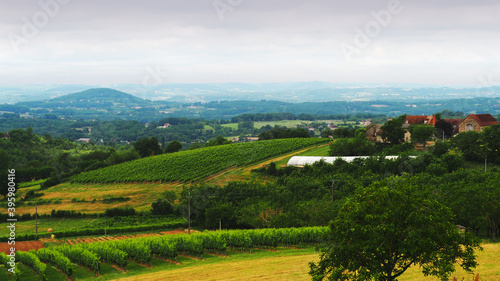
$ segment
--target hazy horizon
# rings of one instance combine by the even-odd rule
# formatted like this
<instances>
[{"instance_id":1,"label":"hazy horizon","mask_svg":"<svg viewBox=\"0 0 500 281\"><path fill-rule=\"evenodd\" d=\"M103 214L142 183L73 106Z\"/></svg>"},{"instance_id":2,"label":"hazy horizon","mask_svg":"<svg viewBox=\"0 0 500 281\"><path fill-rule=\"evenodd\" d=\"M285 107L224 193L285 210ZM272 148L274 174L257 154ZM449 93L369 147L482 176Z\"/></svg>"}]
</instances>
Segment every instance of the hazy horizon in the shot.
<instances>
[{"instance_id":1,"label":"hazy horizon","mask_svg":"<svg viewBox=\"0 0 500 281\"><path fill-rule=\"evenodd\" d=\"M0 13L0 85L65 84L95 85L130 84L154 85L169 83L257 83L311 81L322 81L334 83L404 83L432 85L469 85L473 87L500 85L500 57L496 48L500 43L500 4L492 0L470 1L413 1L409 0L343 1L320 0L312 2L292 0L261 1L227 0L193 1L100 1L44 0L17 1L2 1Z\"/></svg>"}]
</instances>

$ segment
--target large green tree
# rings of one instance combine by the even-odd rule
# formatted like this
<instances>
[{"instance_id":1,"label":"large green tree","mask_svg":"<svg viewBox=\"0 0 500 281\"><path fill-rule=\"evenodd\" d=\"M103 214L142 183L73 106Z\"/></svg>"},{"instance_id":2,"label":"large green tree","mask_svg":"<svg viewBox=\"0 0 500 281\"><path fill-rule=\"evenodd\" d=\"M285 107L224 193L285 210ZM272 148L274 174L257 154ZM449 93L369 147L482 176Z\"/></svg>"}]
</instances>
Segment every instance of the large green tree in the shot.
<instances>
[{"instance_id":1,"label":"large green tree","mask_svg":"<svg viewBox=\"0 0 500 281\"><path fill-rule=\"evenodd\" d=\"M168 144L165 148L164 152L167 153L171 153L178 152L183 147L181 143L177 140L174 140Z\"/></svg>"},{"instance_id":2,"label":"large green tree","mask_svg":"<svg viewBox=\"0 0 500 281\"><path fill-rule=\"evenodd\" d=\"M432 140L435 130L434 126L430 125L423 124L421 125L417 125L408 127L411 134L411 141L414 142L422 144L425 151L426 146L426 142Z\"/></svg>"},{"instance_id":3,"label":"large green tree","mask_svg":"<svg viewBox=\"0 0 500 281\"><path fill-rule=\"evenodd\" d=\"M463 154L466 160L482 161L486 155L487 151L482 137L483 133L472 131L464 132L458 134L450 140L450 146L453 148L458 148Z\"/></svg>"},{"instance_id":4,"label":"large green tree","mask_svg":"<svg viewBox=\"0 0 500 281\"><path fill-rule=\"evenodd\" d=\"M382 132L381 137L385 140L393 145L396 145L401 143L404 142L405 129L402 127L406 119L406 115L402 115L397 118L387 121L381 128Z\"/></svg>"},{"instance_id":5,"label":"large green tree","mask_svg":"<svg viewBox=\"0 0 500 281\"><path fill-rule=\"evenodd\" d=\"M141 156L142 157L146 157L158 155L163 153L162 149L160 147L158 139L156 137L153 137L149 138L144 138L137 141L133 144L134 147Z\"/></svg>"},{"instance_id":6,"label":"large green tree","mask_svg":"<svg viewBox=\"0 0 500 281\"><path fill-rule=\"evenodd\" d=\"M439 135L442 136L444 132L444 134L445 136L450 137L453 135L454 129L453 125L450 123L444 120L441 119L436 121L435 127L438 131Z\"/></svg>"},{"instance_id":7,"label":"large green tree","mask_svg":"<svg viewBox=\"0 0 500 281\"><path fill-rule=\"evenodd\" d=\"M483 132L483 140L485 145L485 149L487 153L489 161L498 164L500 163L500 125L491 125L493 126L486 127Z\"/></svg>"},{"instance_id":8,"label":"large green tree","mask_svg":"<svg viewBox=\"0 0 500 281\"><path fill-rule=\"evenodd\" d=\"M419 189L406 183L399 178L390 178L392 184L382 183L375 184L368 188L358 190L352 197L348 198L336 217L330 224L329 240L321 248L321 257L318 263L310 263L312 280L366 280L396 280L412 265L420 266L425 275L433 275L446 279L454 270L454 265L457 261L467 272L476 266L474 250L479 248L479 242L472 234L458 231L453 223L453 216L448 208L422 193Z\"/></svg>"}]
</instances>

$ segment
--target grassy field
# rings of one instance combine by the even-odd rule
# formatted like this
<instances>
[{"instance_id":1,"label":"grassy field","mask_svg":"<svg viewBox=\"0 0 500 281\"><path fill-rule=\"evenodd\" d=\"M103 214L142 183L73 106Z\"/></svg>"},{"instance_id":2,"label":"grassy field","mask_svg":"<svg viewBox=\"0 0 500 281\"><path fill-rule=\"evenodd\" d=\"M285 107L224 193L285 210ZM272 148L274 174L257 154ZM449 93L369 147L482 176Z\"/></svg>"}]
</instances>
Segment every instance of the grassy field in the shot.
<instances>
[{"instance_id":1,"label":"grassy field","mask_svg":"<svg viewBox=\"0 0 500 281\"><path fill-rule=\"evenodd\" d=\"M302 252L283 252L283 254L275 256L257 255L252 258L241 257L240 260L231 258L215 263L205 264L201 262L188 267L172 270L136 276L128 278L122 279L127 281L138 280L193 280L194 275L196 280L310 280L308 263L319 259L318 253L310 253L311 249L307 249ZM500 280L500 264L496 261L500 255L500 243L494 244L483 244L484 251L478 253L479 266L476 268L475 273L479 274L479 280ZM425 277L419 268L414 266L398 279L404 281L439 280L438 278L432 277ZM473 280L473 275L467 273L457 267L457 271L451 276L461 280Z\"/></svg>"},{"instance_id":2,"label":"grassy field","mask_svg":"<svg viewBox=\"0 0 500 281\"><path fill-rule=\"evenodd\" d=\"M169 190L179 191L183 185L176 183L163 183L159 184L155 183L117 184L81 184L65 183L40 191L45 194L39 198L43 200L57 200L62 203L56 204L38 205L38 214L46 214L50 213L52 209L61 210L73 210L78 212L95 213L102 213L107 209L112 207L133 206L138 211L145 211L149 209L153 200L164 191ZM125 202L121 202L110 204L103 203L102 200L110 197L125 197L130 199ZM28 206L24 205L16 208L18 214L30 213L32 214L36 211L34 206ZM21 193L26 192L22 188ZM95 199L97 201L91 202Z\"/></svg>"},{"instance_id":3,"label":"grassy field","mask_svg":"<svg viewBox=\"0 0 500 281\"><path fill-rule=\"evenodd\" d=\"M275 265L267 269L267 274L272 274L272 271L278 271L280 266L287 265L288 259L292 264L295 259L301 260L298 263L302 264L302 268L295 269L296 273L292 273L289 280L301 280L292 278L302 275L307 266L308 261L316 256L313 247L302 249L290 249L278 248L278 251L256 250L251 254L247 253L228 251L228 256L223 256L211 254L203 254L203 260L182 256L178 257L177 264L167 261L153 258L150 266L141 265L134 262L129 262L125 271L116 268L107 264L102 264L99 278L94 276L84 268L76 266L73 275L73 280L150 280L220 280L217 275L212 273L212 269L220 268L220 272L229 271L229 275L232 275L232 280L238 280L235 276L235 265L239 264L241 268L246 267L245 273L240 280L248 280L243 276L249 276L256 268L248 267L247 264L262 265L263 269L268 262ZM47 264L47 280L66 280L62 273L59 272L51 266ZM28 268L20 265L20 269L24 272L20 280L39 280L33 272ZM5 267L0 266L0 280L13 280L9 276ZM204 279L206 274L213 276L210 279ZM285 272L276 272L274 276L279 276Z\"/></svg>"},{"instance_id":4,"label":"grassy field","mask_svg":"<svg viewBox=\"0 0 500 281\"><path fill-rule=\"evenodd\" d=\"M179 264L157 259L153 259L150 267L130 262L125 271L120 270L104 263L101 268L101 276L95 277L84 268L76 267L74 273L74 280L114 280L118 279L126 281L139 280L146 280L150 281L159 280L269 280L310 280L308 263L312 261L318 261L320 255L311 247L301 249L292 249L278 248L278 251L255 250L253 254L237 252L228 252L228 256L205 254L203 260L181 256L178 259ZM474 272L479 274L479 280L500 280L500 264L496 261L500 255L500 243L494 244L483 244L484 251L477 253L479 265ZM398 279L402 281L438 281L438 278L424 276L415 265ZM65 280L63 275L48 265L47 270L48 280ZM466 273L462 270L457 268L457 272L451 275L459 280L473 280L473 275ZM35 274L24 266L19 266L24 271L21 280L37 280ZM5 268L0 265L0 280L10 280Z\"/></svg>"}]
</instances>

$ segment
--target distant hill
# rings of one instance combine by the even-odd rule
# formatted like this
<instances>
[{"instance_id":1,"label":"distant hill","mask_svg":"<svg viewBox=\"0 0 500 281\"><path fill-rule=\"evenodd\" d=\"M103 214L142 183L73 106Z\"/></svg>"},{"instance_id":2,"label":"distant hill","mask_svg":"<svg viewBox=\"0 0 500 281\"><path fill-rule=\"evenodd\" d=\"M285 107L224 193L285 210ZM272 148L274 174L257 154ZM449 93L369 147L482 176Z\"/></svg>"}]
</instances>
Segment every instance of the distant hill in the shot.
<instances>
[{"instance_id":1,"label":"distant hill","mask_svg":"<svg viewBox=\"0 0 500 281\"><path fill-rule=\"evenodd\" d=\"M94 89L91 89L47 100L41 101L22 102L17 104L18 105L33 108L59 109L62 108L85 109L108 110L108 111L129 109L148 106L152 106L154 102L149 100L145 100L140 98L117 90L106 88L98 88Z\"/></svg>"},{"instance_id":2,"label":"distant hill","mask_svg":"<svg viewBox=\"0 0 500 281\"><path fill-rule=\"evenodd\" d=\"M47 102L71 102L75 103L80 102L97 102L99 101L104 102L108 101L112 102L133 103L140 104L145 102L145 100L123 92L112 89L106 88L97 88L95 89L91 89L84 91L62 96L50 100Z\"/></svg>"}]
</instances>

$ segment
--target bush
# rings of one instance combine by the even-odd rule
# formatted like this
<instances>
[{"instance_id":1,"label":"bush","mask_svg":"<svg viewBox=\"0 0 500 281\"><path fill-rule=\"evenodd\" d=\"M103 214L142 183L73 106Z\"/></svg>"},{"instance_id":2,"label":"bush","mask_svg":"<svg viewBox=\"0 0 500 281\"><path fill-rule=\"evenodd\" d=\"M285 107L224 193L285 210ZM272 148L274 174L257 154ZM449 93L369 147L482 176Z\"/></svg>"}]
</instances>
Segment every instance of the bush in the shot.
<instances>
[{"instance_id":1,"label":"bush","mask_svg":"<svg viewBox=\"0 0 500 281\"><path fill-rule=\"evenodd\" d=\"M80 212L77 212L73 210L54 210L54 208L51 212L51 217L54 218L72 218L81 217L85 217L85 214Z\"/></svg>"},{"instance_id":2,"label":"bush","mask_svg":"<svg viewBox=\"0 0 500 281\"><path fill-rule=\"evenodd\" d=\"M449 148L449 143L441 140L437 140L434 145L430 148L430 152L436 156L441 156L448 152Z\"/></svg>"},{"instance_id":3,"label":"bush","mask_svg":"<svg viewBox=\"0 0 500 281\"><path fill-rule=\"evenodd\" d=\"M40 197L44 195L44 193L40 193L34 192L36 191L32 189L30 190L25 194L24 199L25 200L27 200L31 198L35 198Z\"/></svg>"},{"instance_id":4,"label":"bush","mask_svg":"<svg viewBox=\"0 0 500 281\"><path fill-rule=\"evenodd\" d=\"M358 137L354 138L347 138L339 139L334 142L330 145L330 149L329 156L369 156L373 155L376 151L375 146L371 141L361 138Z\"/></svg>"},{"instance_id":5,"label":"bush","mask_svg":"<svg viewBox=\"0 0 500 281\"><path fill-rule=\"evenodd\" d=\"M410 151L414 149L414 145L410 143L406 142L386 148L383 149L383 153L384 153L387 155L398 155L405 152Z\"/></svg>"},{"instance_id":6,"label":"bush","mask_svg":"<svg viewBox=\"0 0 500 281\"><path fill-rule=\"evenodd\" d=\"M132 207L119 207L115 208L105 209L105 216L109 217L120 216L132 216L136 214L136 212L134 208Z\"/></svg>"},{"instance_id":7,"label":"bush","mask_svg":"<svg viewBox=\"0 0 500 281\"><path fill-rule=\"evenodd\" d=\"M464 167L465 165L465 159L461 153L452 151L451 152L444 154L441 159L446 166L449 173L459 169Z\"/></svg>"},{"instance_id":8,"label":"bush","mask_svg":"<svg viewBox=\"0 0 500 281\"><path fill-rule=\"evenodd\" d=\"M151 206L153 208L152 209L151 213L154 215L168 215L173 214L174 210L172 204L171 204L166 200L162 198L153 202Z\"/></svg>"},{"instance_id":9,"label":"bush","mask_svg":"<svg viewBox=\"0 0 500 281\"><path fill-rule=\"evenodd\" d=\"M60 183L60 181L59 179L55 177L52 177L48 179L48 180L41 184L41 189L46 189L50 187L54 186Z\"/></svg>"}]
</instances>

